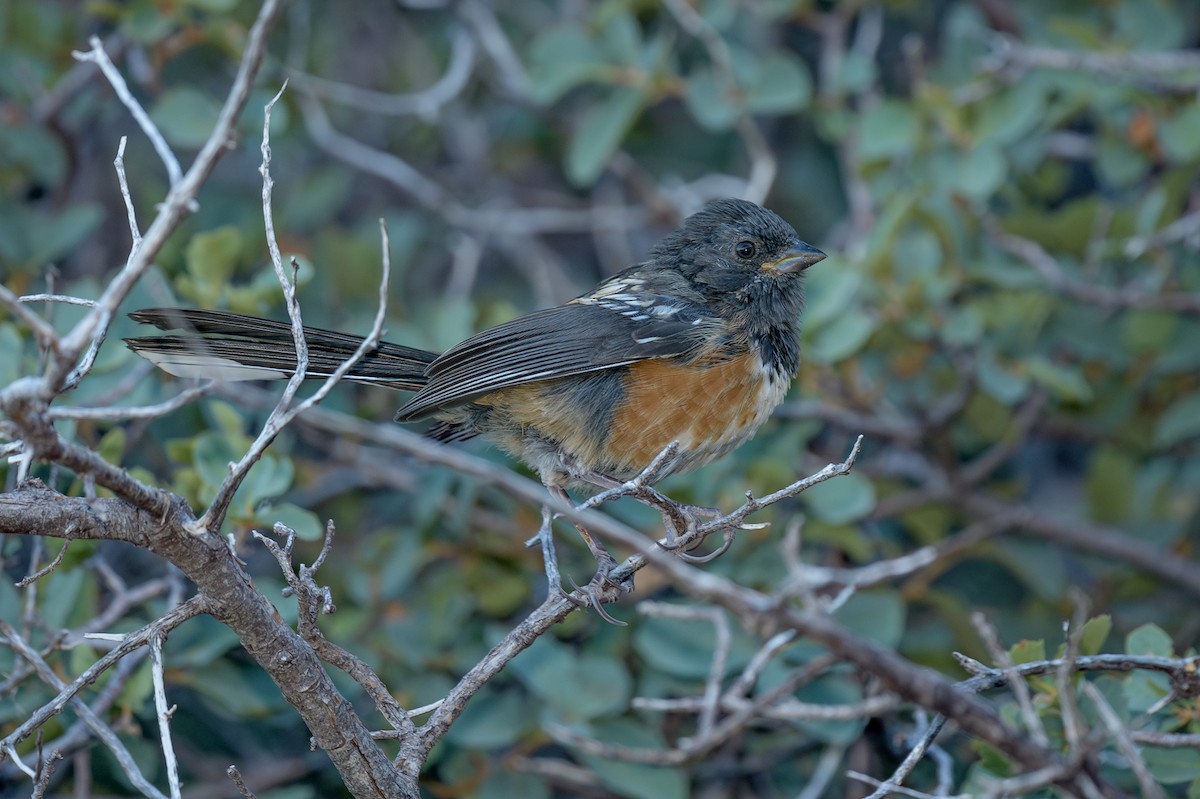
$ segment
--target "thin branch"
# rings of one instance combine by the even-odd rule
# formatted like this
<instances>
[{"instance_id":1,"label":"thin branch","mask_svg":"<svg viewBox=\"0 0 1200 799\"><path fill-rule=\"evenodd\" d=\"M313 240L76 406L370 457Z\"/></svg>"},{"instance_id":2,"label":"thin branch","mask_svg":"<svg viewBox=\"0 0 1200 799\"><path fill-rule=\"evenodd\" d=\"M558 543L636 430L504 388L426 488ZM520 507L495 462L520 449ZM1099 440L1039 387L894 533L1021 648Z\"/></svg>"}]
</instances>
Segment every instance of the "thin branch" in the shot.
<instances>
[{"instance_id":1,"label":"thin branch","mask_svg":"<svg viewBox=\"0 0 1200 799\"><path fill-rule=\"evenodd\" d=\"M136 761L117 735L87 704L76 697L68 700L71 708L89 728L92 732L110 751L133 786L145 796L155 799L167 799L164 795L147 780L138 767ZM54 670L17 632L9 623L0 617L0 635L4 636L9 647L34 666L40 678L52 688L63 691L66 687ZM12 745L8 744L2 748L13 754ZM11 735L5 738L4 742L10 741Z\"/></svg>"},{"instance_id":2,"label":"thin branch","mask_svg":"<svg viewBox=\"0 0 1200 799\"><path fill-rule=\"evenodd\" d=\"M199 385L188 388L169 400L154 405L129 407L102 407L54 406L47 411L51 419L85 419L122 420L160 418L188 404L211 391L216 381L208 381Z\"/></svg>"},{"instance_id":3,"label":"thin branch","mask_svg":"<svg viewBox=\"0 0 1200 799\"><path fill-rule=\"evenodd\" d=\"M1082 686L1083 692L1096 707L1102 722L1133 771L1144 799L1165 799L1165 794L1161 786L1150 772L1131 736L1129 731L1124 728L1118 715L1100 691L1091 682L1083 681Z\"/></svg>"},{"instance_id":4,"label":"thin branch","mask_svg":"<svg viewBox=\"0 0 1200 799\"><path fill-rule=\"evenodd\" d=\"M89 307L93 307L97 304L95 300L66 295L47 293L41 293L39 294L23 295L17 298L18 302L24 303L39 302L48 302Z\"/></svg>"},{"instance_id":5,"label":"thin branch","mask_svg":"<svg viewBox=\"0 0 1200 799\"><path fill-rule=\"evenodd\" d=\"M735 126L751 160L750 174L741 193L744 198L761 204L769 193L778 171L778 165L773 151L753 117L742 102L743 91L738 84L733 66L733 55L727 43L716 28L685 0L667 0L664 4L684 31L698 40L703 46L723 87L725 99L739 109Z\"/></svg>"},{"instance_id":6,"label":"thin branch","mask_svg":"<svg viewBox=\"0 0 1200 799\"><path fill-rule=\"evenodd\" d=\"M172 799L181 799L181 788L179 778L178 764L173 745L170 730L170 718L175 708L169 708L166 700L162 646L164 637L160 630L151 637L150 644L151 667L154 698L162 748L165 762L168 784Z\"/></svg>"},{"instance_id":7,"label":"thin branch","mask_svg":"<svg viewBox=\"0 0 1200 799\"><path fill-rule=\"evenodd\" d=\"M355 108L369 113L395 116L416 115L428 123L436 122L444 106L458 97L467 85L475 64L476 50L475 41L465 28L455 28L452 36L449 62L442 76L434 83L421 91L405 94L398 94L374 91L325 79L294 70L289 70L289 79L294 80L298 88L319 98Z\"/></svg>"},{"instance_id":8,"label":"thin branch","mask_svg":"<svg viewBox=\"0 0 1200 799\"><path fill-rule=\"evenodd\" d=\"M15 583L15 587L20 588L26 588L52 572L61 564L69 547L70 540L66 540L63 544L56 556L44 567L28 575Z\"/></svg>"},{"instance_id":9,"label":"thin branch","mask_svg":"<svg viewBox=\"0 0 1200 799\"><path fill-rule=\"evenodd\" d=\"M182 171L178 160L153 121L130 91L122 75L109 58L99 37L93 35L89 40L92 49L85 52L73 51L72 56L79 61L89 61L97 64L121 101L130 112L166 167L170 186L173 190L182 180Z\"/></svg>"},{"instance_id":10,"label":"thin branch","mask_svg":"<svg viewBox=\"0 0 1200 799\"><path fill-rule=\"evenodd\" d=\"M1010 689L1017 702L1025 726L1035 743L1041 746L1047 746L1049 741L1044 728L1033 704L1028 685L1015 669L1015 665L1010 653L1002 646L997 629L981 611L972 612L970 619L977 632L983 640L993 659L1004 672Z\"/></svg>"},{"instance_id":11,"label":"thin branch","mask_svg":"<svg viewBox=\"0 0 1200 799\"><path fill-rule=\"evenodd\" d=\"M1035 269L1051 288L1070 298L1089 304L1112 310L1128 308L1135 309L1163 310L1189 314L1200 314L1200 293L1147 290L1131 285L1116 288L1079 280L1068 275L1060 263L1037 242L1004 231L995 219L985 216L981 220L989 236L997 246Z\"/></svg>"},{"instance_id":12,"label":"thin branch","mask_svg":"<svg viewBox=\"0 0 1200 799\"><path fill-rule=\"evenodd\" d=\"M209 612L211 606L203 596L196 595L139 630L126 634L119 645L101 657L68 685L61 686L57 696L30 714L24 722L0 741L0 749L11 749L31 735L51 718L63 711L79 692L96 681L99 676L137 650L147 645L154 636L163 635L190 619Z\"/></svg>"},{"instance_id":13,"label":"thin branch","mask_svg":"<svg viewBox=\"0 0 1200 799\"><path fill-rule=\"evenodd\" d=\"M57 333L51 325L22 304L22 300L5 286L0 283L0 302L20 321L30 328L41 347L47 349L58 348L59 338Z\"/></svg>"}]
</instances>

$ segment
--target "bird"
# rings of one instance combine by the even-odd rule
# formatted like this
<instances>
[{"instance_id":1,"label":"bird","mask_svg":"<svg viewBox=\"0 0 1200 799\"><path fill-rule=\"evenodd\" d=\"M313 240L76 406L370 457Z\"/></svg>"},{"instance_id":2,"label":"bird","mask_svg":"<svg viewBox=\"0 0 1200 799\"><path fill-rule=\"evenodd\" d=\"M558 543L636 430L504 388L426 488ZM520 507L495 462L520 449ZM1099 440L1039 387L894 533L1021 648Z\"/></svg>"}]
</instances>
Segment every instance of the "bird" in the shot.
<instances>
[{"instance_id":1,"label":"bird","mask_svg":"<svg viewBox=\"0 0 1200 799\"><path fill-rule=\"evenodd\" d=\"M569 501L568 487L612 488L636 477L670 447L669 456L654 469L654 480L695 469L725 455L747 441L783 400L800 365L799 335L804 272L827 255L799 238L794 228L775 212L740 198L711 201L650 249L644 260L600 282L595 288L558 306L537 310L471 336L442 354L384 342L354 365L343 379L415 392L396 412L396 421L437 420L427 434L440 441L459 441L482 435L529 466L553 495ZM129 314L134 320L181 334L125 339L130 349L172 375L230 380L284 379L297 369L291 324L221 311L154 307ZM309 356L305 377L328 377L363 342L360 336L304 327ZM591 537L580 529L598 561L603 559Z\"/></svg>"}]
</instances>

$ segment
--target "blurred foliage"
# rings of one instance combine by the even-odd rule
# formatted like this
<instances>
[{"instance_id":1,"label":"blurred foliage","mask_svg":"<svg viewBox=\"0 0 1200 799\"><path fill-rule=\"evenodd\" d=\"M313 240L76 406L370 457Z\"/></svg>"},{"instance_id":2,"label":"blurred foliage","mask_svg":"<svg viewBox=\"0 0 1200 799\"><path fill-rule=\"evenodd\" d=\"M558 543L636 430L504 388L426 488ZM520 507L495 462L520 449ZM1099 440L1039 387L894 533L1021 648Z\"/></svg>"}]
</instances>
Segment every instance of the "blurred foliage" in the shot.
<instances>
[{"instance_id":1,"label":"blurred foliage","mask_svg":"<svg viewBox=\"0 0 1200 799\"><path fill-rule=\"evenodd\" d=\"M272 134L276 227L285 255L298 255L306 323L366 332L379 273L378 217L389 221L395 269L388 338L434 349L541 304L561 301L630 262L676 221L669 208L740 190L763 156L752 141L756 130L779 168L767 202L832 256L811 272L802 368L794 401L740 452L663 488L678 499L730 507L844 455L857 432L868 433L858 471L760 514L771 530L745 534L711 570L765 590L786 578L781 531L803 514L803 558L822 565L857 566L941 541L982 519L978 497L1056 520L1117 530L1160 559L1196 562L1200 531L1200 105L1200 7L1188 0L856 2L698 0L699 30L662 4L632 0L423 5L364 0L342 15L325 3L293 3L274 37L270 59L231 150L127 307L179 304L283 316L263 242L258 152L263 104L292 73ZM0 276L10 290L94 296L129 252L128 223L110 162L123 135L132 195L144 226L167 187L163 167L107 85L69 55L97 32L184 164L204 139L231 80L254 5L220 0L12 2L0 10ZM375 475L357 448L298 427L283 434L238 495L229 522L240 531L285 520L312 538L331 517L341 533L323 572L339 608L322 629L373 664L407 707L435 700L543 595L540 558L521 544L538 527L537 511L467 477L386 455L397 478ZM903 721L782 724L749 730L705 761L678 770L606 760L551 742L550 722L607 741L657 748L692 730L693 718L629 710L630 696L690 696L702 691L714 640L707 624L635 616L638 600L677 597L648 571L616 614L632 624L620 630L578 614L528 650L482 692L431 758L426 777L430 796L572 796L519 766L525 756L568 756L594 770L612 795L671 799L732 786L726 795L795 796L807 783L825 743L846 747L886 774L901 756L889 741ZM1054 651L1074 585L1108 618L1094 651L1188 653L1199 635L1194 594L1117 558L1016 529L851 600L838 615L851 628L958 677L952 651L987 659L968 616L984 610L1008 643ZM337 796L337 774L304 758L307 733L222 625L199 618L172 635L166 651L177 742L190 783L223 781L224 765L286 758L316 770L277 796ZM152 422L63 424L78 439L201 507L263 417L237 404L209 399ZM433 183L391 182L324 149L302 99L313 84L291 70L383 93L416 93L454 77L456 35L474 40L465 78L452 96L396 115L325 101L334 128L403 160ZM40 583L41 638L92 617L107 595L86 560L101 555L132 583L162 566L123 547L96 546ZM137 379L142 364L116 342L135 327L122 319L71 403L150 404L180 390L171 380ZM111 713L125 717L123 737L150 778L160 769L147 671L127 683ZM1100 677L1094 683L1125 719L1153 706L1166 688L1151 674ZM37 369L39 357L27 330L0 320L0 384ZM1173 796L1200 792L1195 751L1155 750L1151 770ZM952 737L963 792L1007 768L1001 757ZM344 386L326 405L386 421L397 397ZM854 702L867 688L849 671L805 687L804 702ZM517 210L616 209L604 225L551 214L540 228ZM820 651L800 641L765 672L759 691ZM0 696L0 722L6 730L50 694ZM93 785L115 795L131 789L103 753L93 760ZM278 596L276 564L251 546L246 556L260 586ZM14 578L29 564L28 542L6 540L0 553ZM734 675L761 643L738 631L727 666ZM590 574L587 553L564 534L564 568ZM1176 731L1200 731L1194 699L1173 711ZM610 512L652 530L654 514L622 502ZM152 602L109 627L129 630L162 609ZM1056 685L1035 686L1039 710L1054 719ZM1032 242L1057 271L1048 274L1012 242ZM22 594L0 579L0 610L22 607ZM73 674L95 654L82 646L61 656ZM78 309L47 305L56 326L69 325ZM82 490L55 470L40 472L60 490ZM1113 765L1111 779L1137 790L1131 775ZM1100 57L1051 64L1045 53ZM12 654L0 649L0 674L12 671Z\"/></svg>"}]
</instances>

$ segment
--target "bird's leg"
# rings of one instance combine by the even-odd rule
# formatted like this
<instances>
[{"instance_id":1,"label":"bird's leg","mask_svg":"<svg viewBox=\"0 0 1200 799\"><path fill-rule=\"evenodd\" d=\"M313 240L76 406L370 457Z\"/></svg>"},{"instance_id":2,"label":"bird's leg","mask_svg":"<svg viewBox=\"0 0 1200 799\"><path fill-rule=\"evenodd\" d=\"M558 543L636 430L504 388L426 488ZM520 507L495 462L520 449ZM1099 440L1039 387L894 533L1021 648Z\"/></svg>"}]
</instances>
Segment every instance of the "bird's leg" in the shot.
<instances>
[{"instance_id":1,"label":"bird's leg","mask_svg":"<svg viewBox=\"0 0 1200 799\"><path fill-rule=\"evenodd\" d=\"M563 590L552 538L553 511L547 506L543 506L543 520L537 537L541 544L550 593L559 595L579 607L591 606L607 622L620 626L627 625L608 614L603 608L598 591L606 582L624 592L633 591L632 579L628 579L623 583L617 583L608 576L616 566L616 561L600 542L594 539L586 529L578 524L574 524L598 563L597 571L590 582L582 587L570 580L576 591L583 597L582 601ZM548 490L555 496L571 504L571 498L561 486L547 485Z\"/></svg>"},{"instance_id":2,"label":"bird's leg","mask_svg":"<svg viewBox=\"0 0 1200 799\"><path fill-rule=\"evenodd\" d=\"M596 560L599 567L595 578L607 578L608 573L616 566L616 560L599 541L594 538L582 525L572 522ZM552 494L570 505L574 504L566 490L557 484L546 486Z\"/></svg>"},{"instance_id":3,"label":"bird's leg","mask_svg":"<svg viewBox=\"0 0 1200 799\"><path fill-rule=\"evenodd\" d=\"M561 581L554 544L552 526L554 515L549 505L542 505L542 522L536 538L540 544L543 557L545 573L548 581L548 590L551 595L560 594L569 599L571 599L562 588ZM532 546L533 539L527 542L527 546Z\"/></svg>"}]
</instances>

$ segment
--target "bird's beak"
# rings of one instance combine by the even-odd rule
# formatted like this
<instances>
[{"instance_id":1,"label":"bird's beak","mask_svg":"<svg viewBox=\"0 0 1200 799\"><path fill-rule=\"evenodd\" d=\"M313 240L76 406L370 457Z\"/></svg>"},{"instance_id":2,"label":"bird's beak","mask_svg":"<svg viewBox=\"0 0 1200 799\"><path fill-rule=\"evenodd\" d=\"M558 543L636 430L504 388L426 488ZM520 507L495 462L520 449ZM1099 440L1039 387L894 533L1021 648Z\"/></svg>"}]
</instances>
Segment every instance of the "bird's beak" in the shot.
<instances>
[{"instance_id":1,"label":"bird's beak","mask_svg":"<svg viewBox=\"0 0 1200 799\"><path fill-rule=\"evenodd\" d=\"M802 271L826 258L826 254L820 250L804 242L796 240L780 258L763 264L764 269L779 273L792 273Z\"/></svg>"}]
</instances>

